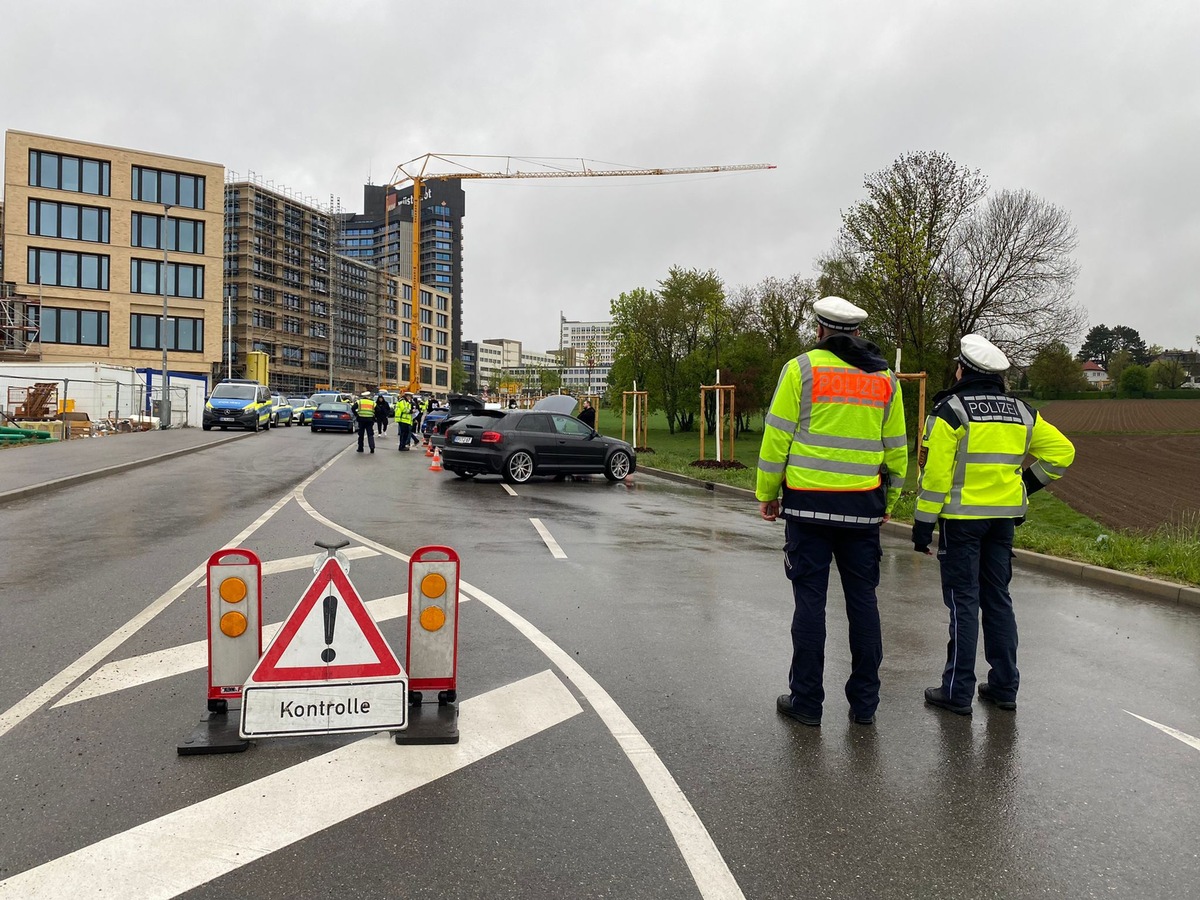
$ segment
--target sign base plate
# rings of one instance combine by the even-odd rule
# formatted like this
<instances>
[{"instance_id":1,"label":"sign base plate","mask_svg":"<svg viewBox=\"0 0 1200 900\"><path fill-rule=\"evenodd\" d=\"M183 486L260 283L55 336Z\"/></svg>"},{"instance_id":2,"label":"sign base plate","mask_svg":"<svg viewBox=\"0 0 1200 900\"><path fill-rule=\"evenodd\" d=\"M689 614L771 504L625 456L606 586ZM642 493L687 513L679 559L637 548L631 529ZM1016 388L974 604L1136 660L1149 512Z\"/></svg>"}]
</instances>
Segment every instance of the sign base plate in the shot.
<instances>
[{"instance_id":1,"label":"sign base plate","mask_svg":"<svg viewBox=\"0 0 1200 900\"><path fill-rule=\"evenodd\" d=\"M177 745L178 755L196 755L243 752L249 748L250 741L239 736L239 715L236 711L232 718L228 713L208 712L189 737Z\"/></svg>"},{"instance_id":2,"label":"sign base plate","mask_svg":"<svg viewBox=\"0 0 1200 900\"><path fill-rule=\"evenodd\" d=\"M455 744L459 742L458 716L458 706L457 701L443 705L425 704L410 706L409 711L408 726L405 731L394 733L395 744L408 745Z\"/></svg>"}]
</instances>

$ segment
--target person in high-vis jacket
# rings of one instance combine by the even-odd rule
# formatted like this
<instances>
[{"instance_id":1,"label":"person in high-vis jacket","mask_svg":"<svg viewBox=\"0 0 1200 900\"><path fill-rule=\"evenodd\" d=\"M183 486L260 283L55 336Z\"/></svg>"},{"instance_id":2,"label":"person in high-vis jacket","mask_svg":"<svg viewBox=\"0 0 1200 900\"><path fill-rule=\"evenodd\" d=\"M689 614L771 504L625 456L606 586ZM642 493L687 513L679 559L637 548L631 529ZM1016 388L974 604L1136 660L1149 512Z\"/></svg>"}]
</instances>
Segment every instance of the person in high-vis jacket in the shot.
<instances>
[{"instance_id":1,"label":"person in high-vis jacket","mask_svg":"<svg viewBox=\"0 0 1200 900\"><path fill-rule=\"evenodd\" d=\"M368 440L371 454L375 453L374 427L375 403L370 392L363 392L359 398L351 405L356 416L357 432L357 452L364 453L364 434Z\"/></svg>"},{"instance_id":2,"label":"person in high-vis jacket","mask_svg":"<svg viewBox=\"0 0 1200 900\"><path fill-rule=\"evenodd\" d=\"M1016 662L1017 632L1010 590L1014 528L1025 520L1027 497L1061 476L1074 459L1073 443L1022 400L1007 395L1001 373L1010 367L1004 353L980 335L968 334L961 339L956 383L936 396L922 438L924 465L920 478L912 539L916 551L929 553L935 523L939 524L938 552L943 598L950 614L948 651L941 684L925 691L926 703L962 715L971 715L976 684L975 665L981 610L985 658L990 667L988 678L977 686L980 699L1004 710L1015 710L1020 678ZM1022 468L1027 455L1036 460L1027 468Z\"/></svg>"},{"instance_id":3,"label":"person in high-vis jacket","mask_svg":"<svg viewBox=\"0 0 1200 900\"><path fill-rule=\"evenodd\" d=\"M825 297L812 304L818 327L816 347L784 365L766 420L757 471L756 495L763 520L785 519L785 570L793 590L794 608L791 630L793 649L788 692L776 698L778 712L811 727L820 725L822 712L826 597L831 560L836 560L846 601L852 672L845 687L851 722L873 724L879 699L882 642L876 592L881 560L880 528L897 502L907 469L907 442L900 385L875 346L858 335L867 313L840 297Z\"/></svg>"},{"instance_id":4,"label":"person in high-vis jacket","mask_svg":"<svg viewBox=\"0 0 1200 900\"><path fill-rule=\"evenodd\" d=\"M398 436L399 440L398 451L406 452L410 451L410 441L413 419L412 399L411 395L407 393L398 400L395 407L395 419L397 423Z\"/></svg>"}]
</instances>

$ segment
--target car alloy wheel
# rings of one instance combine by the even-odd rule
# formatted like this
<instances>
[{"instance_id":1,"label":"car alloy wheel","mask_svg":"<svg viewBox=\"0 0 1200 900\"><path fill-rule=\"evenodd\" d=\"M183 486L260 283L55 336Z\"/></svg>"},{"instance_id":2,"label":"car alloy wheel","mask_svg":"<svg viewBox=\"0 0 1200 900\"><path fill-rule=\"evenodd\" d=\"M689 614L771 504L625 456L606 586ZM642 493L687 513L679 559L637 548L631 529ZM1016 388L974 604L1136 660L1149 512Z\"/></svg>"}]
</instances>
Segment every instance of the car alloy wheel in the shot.
<instances>
[{"instance_id":1,"label":"car alloy wheel","mask_svg":"<svg viewBox=\"0 0 1200 900\"><path fill-rule=\"evenodd\" d=\"M605 477L610 481L614 482L623 480L630 474L630 458L626 452L622 450L617 450L610 457L605 467Z\"/></svg>"},{"instance_id":2,"label":"car alloy wheel","mask_svg":"<svg viewBox=\"0 0 1200 900\"><path fill-rule=\"evenodd\" d=\"M527 451L519 450L511 455L506 462L504 468L505 480L514 483L523 484L531 478L533 473L533 458Z\"/></svg>"}]
</instances>

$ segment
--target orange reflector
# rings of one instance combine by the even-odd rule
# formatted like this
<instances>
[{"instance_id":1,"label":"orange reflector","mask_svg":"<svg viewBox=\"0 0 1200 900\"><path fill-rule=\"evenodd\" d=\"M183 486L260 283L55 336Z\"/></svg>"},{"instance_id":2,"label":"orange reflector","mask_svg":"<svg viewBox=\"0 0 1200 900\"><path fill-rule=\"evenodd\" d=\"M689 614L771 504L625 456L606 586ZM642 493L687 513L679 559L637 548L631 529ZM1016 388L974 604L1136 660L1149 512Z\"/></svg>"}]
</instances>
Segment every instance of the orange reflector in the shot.
<instances>
[{"instance_id":1,"label":"orange reflector","mask_svg":"<svg viewBox=\"0 0 1200 900\"><path fill-rule=\"evenodd\" d=\"M447 586L446 579L440 574L435 572L425 575L421 582L421 591L424 596L432 598L439 598L444 594Z\"/></svg>"},{"instance_id":2,"label":"orange reflector","mask_svg":"<svg viewBox=\"0 0 1200 900\"><path fill-rule=\"evenodd\" d=\"M248 591L246 583L240 578L236 577L229 577L222 581L219 588L219 595L225 601L231 603L237 603L246 598Z\"/></svg>"},{"instance_id":3,"label":"orange reflector","mask_svg":"<svg viewBox=\"0 0 1200 900\"><path fill-rule=\"evenodd\" d=\"M443 610L436 606L430 606L423 610L420 615L419 620L422 627L428 631L436 631L443 627L446 621L446 616ZM440 579L442 576L436 576Z\"/></svg>"},{"instance_id":4,"label":"orange reflector","mask_svg":"<svg viewBox=\"0 0 1200 900\"><path fill-rule=\"evenodd\" d=\"M228 612L223 615L220 620L220 629L223 634L230 637L237 637L241 635L246 631L248 624L246 617L241 612Z\"/></svg>"}]
</instances>

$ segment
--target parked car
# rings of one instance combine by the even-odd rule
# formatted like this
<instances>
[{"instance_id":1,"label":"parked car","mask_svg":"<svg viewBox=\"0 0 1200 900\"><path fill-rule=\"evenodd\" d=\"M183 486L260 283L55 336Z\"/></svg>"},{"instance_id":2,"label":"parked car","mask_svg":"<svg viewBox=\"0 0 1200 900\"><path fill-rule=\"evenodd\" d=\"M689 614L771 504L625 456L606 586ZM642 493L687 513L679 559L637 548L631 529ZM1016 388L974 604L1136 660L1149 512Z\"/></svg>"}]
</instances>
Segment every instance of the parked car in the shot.
<instances>
[{"instance_id":1,"label":"parked car","mask_svg":"<svg viewBox=\"0 0 1200 900\"><path fill-rule=\"evenodd\" d=\"M225 379L216 385L205 404L202 416L202 429L207 431L215 427L225 430L230 427L238 427L253 431L265 430L269 427L272 407L271 399L267 388L255 381L244 379Z\"/></svg>"},{"instance_id":2,"label":"parked car","mask_svg":"<svg viewBox=\"0 0 1200 900\"><path fill-rule=\"evenodd\" d=\"M428 432L431 444L436 447L444 447L446 430L467 416L482 411L485 405L483 400L473 395L465 394L451 394L448 400L448 407L445 411L445 415L439 417L429 425Z\"/></svg>"},{"instance_id":3,"label":"parked car","mask_svg":"<svg viewBox=\"0 0 1200 900\"><path fill-rule=\"evenodd\" d=\"M272 408L270 416L270 427L276 427L283 424L286 427L290 427L293 419L293 408L285 398L280 394L271 395Z\"/></svg>"},{"instance_id":4,"label":"parked car","mask_svg":"<svg viewBox=\"0 0 1200 900\"><path fill-rule=\"evenodd\" d=\"M317 405L307 397L288 397L288 403L293 409L293 416L297 423L302 426L311 424L312 414Z\"/></svg>"},{"instance_id":5,"label":"parked car","mask_svg":"<svg viewBox=\"0 0 1200 900\"><path fill-rule=\"evenodd\" d=\"M442 457L444 468L465 479L482 474L498 474L511 483L524 483L536 475L567 475L602 474L610 481L621 481L636 470L636 455L632 446L624 441L602 435L561 409L574 409L574 397L547 397L531 410L483 410L467 416L447 429Z\"/></svg>"},{"instance_id":6,"label":"parked car","mask_svg":"<svg viewBox=\"0 0 1200 900\"><path fill-rule=\"evenodd\" d=\"M310 426L313 432L332 430L339 430L353 433L356 427L353 413L350 404L345 402L324 402L317 405L312 415Z\"/></svg>"}]
</instances>

